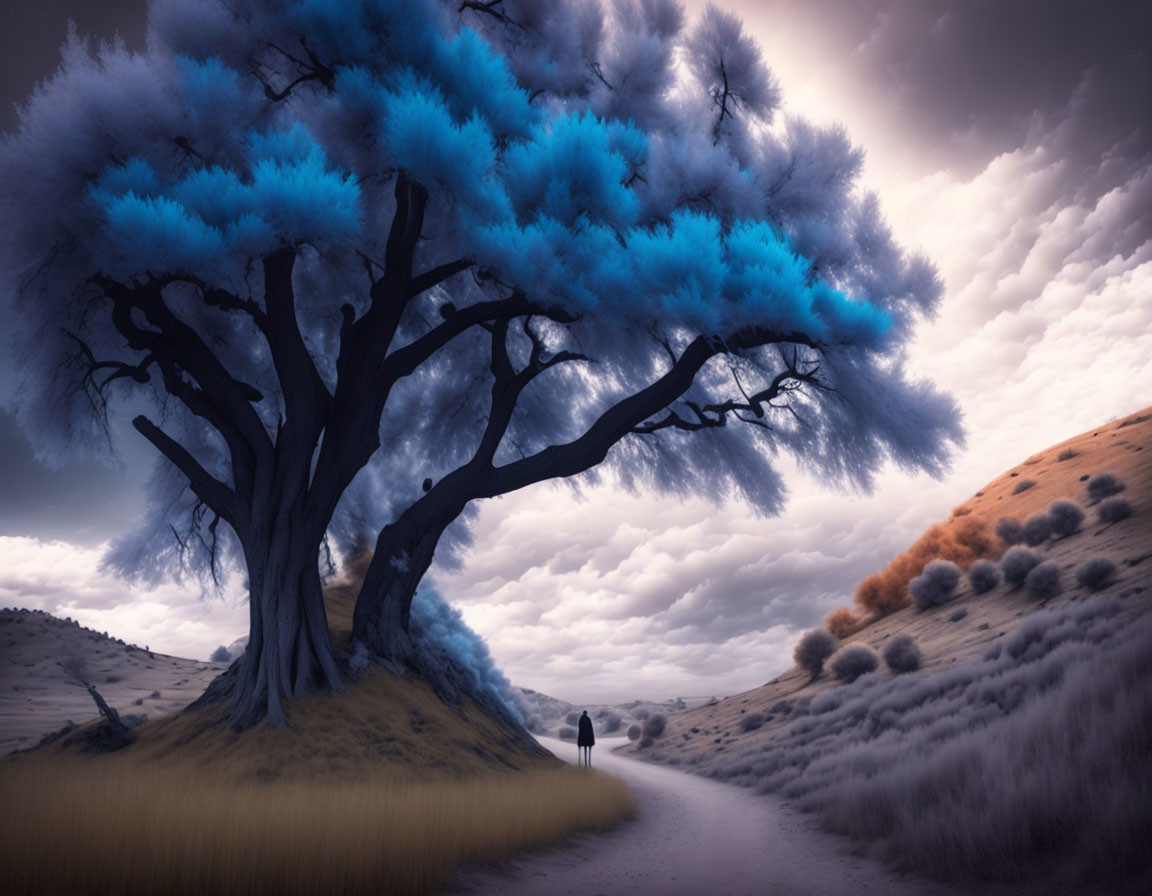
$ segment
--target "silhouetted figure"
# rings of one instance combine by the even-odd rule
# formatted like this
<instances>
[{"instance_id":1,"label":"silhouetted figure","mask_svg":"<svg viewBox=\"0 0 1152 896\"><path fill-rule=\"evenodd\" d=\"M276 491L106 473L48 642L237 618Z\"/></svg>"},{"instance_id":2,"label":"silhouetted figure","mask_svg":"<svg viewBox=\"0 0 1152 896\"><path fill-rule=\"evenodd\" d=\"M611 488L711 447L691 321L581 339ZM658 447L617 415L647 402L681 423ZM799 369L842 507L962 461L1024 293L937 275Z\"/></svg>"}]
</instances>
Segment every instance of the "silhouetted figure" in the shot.
<instances>
[{"instance_id":1,"label":"silhouetted figure","mask_svg":"<svg viewBox=\"0 0 1152 896\"><path fill-rule=\"evenodd\" d=\"M580 759L578 763L590 767L591 749L595 742L595 738L591 719L585 709L580 718L578 724L578 745L580 753Z\"/></svg>"}]
</instances>

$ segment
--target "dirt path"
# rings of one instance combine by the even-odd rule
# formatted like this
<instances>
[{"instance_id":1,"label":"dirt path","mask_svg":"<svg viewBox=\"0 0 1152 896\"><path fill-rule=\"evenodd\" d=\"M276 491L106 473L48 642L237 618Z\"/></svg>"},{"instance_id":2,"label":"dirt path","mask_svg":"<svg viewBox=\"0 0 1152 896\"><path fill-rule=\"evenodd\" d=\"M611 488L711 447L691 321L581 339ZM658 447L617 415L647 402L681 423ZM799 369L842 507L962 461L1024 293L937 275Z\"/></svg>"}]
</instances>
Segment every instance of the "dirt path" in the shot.
<instances>
[{"instance_id":1,"label":"dirt path","mask_svg":"<svg viewBox=\"0 0 1152 896\"><path fill-rule=\"evenodd\" d=\"M499 870L470 871L456 875L445 892L474 896L532 894L595 896L622 893L632 896L688 896L766 896L868 894L891 896L941 896L958 892L918 878L895 874L877 862L848 854L845 840L820 832L809 819L777 799L755 794L749 790L610 753L623 739L603 739L593 751L593 765L626 780L640 804L637 820L605 835L579 837L567 847L526 856ZM548 737L539 740L559 757L575 763L577 747Z\"/></svg>"}]
</instances>

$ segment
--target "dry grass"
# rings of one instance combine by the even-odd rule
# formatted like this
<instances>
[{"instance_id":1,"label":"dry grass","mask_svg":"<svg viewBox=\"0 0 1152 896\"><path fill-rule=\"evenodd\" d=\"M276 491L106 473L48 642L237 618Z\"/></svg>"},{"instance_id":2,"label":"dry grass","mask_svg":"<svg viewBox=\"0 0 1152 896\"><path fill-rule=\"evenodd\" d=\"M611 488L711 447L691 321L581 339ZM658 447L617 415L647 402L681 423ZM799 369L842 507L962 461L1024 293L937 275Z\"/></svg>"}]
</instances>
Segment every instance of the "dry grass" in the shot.
<instances>
[{"instance_id":1,"label":"dry grass","mask_svg":"<svg viewBox=\"0 0 1152 896\"><path fill-rule=\"evenodd\" d=\"M185 894L278 893L402 894L433 892L460 865L493 861L521 849L550 845L575 832L606 829L633 813L635 807L624 783L610 776L566 767L401 785L389 776L346 783L294 781L236 786L220 782L193 766L191 774L178 774L174 768L137 768L123 761L35 756L7 764L0 773L0 799L5 807L0 827L0 860L10 892L25 894Z\"/></svg>"},{"instance_id":2,"label":"dry grass","mask_svg":"<svg viewBox=\"0 0 1152 896\"><path fill-rule=\"evenodd\" d=\"M447 707L424 682L373 669L349 683L345 694L315 694L289 701L286 728L234 731L227 725L227 703L154 719L135 729L136 741L120 752L96 756L81 752L90 723L45 748L0 762L0 860L9 892L24 894L315 894L401 894L434 892L461 865L490 862L523 850L556 844L574 833L606 829L633 815L636 806L624 783L608 775L571 768L485 715L470 701ZM334 641L348 638L354 585L338 585L326 594Z\"/></svg>"}]
</instances>

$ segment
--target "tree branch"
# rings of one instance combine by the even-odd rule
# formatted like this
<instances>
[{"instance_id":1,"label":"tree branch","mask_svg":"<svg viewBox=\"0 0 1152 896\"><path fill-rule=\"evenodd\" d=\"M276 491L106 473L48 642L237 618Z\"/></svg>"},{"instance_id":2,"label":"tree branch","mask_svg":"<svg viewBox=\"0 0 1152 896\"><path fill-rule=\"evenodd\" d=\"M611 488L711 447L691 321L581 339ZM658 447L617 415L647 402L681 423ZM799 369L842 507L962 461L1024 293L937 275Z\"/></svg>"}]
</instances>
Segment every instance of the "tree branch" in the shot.
<instances>
[{"instance_id":1,"label":"tree branch","mask_svg":"<svg viewBox=\"0 0 1152 896\"><path fill-rule=\"evenodd\" d=\"M145 416L139 415L133 419L133 426L185 475L196 494L213 512L237 528L241 522L241 506L235 493L225 484L211 475L192 455L184 446L171 437Z\"/></svg>"}]
</instances>

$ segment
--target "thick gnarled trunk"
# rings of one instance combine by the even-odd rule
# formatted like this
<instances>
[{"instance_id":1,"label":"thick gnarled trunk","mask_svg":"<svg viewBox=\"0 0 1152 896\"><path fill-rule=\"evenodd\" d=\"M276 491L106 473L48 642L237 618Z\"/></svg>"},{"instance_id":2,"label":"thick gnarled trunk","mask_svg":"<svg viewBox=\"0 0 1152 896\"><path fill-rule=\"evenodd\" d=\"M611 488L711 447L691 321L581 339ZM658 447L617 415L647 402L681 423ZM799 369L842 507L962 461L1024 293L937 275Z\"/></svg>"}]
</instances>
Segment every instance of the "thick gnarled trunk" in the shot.
<instances>
[{"instance_id":1,"label":"thick gnarled trunk","mask_svg":"<svg viewBox=\"0 0 1152 896\"><path fill-rule=\"evenodd\" d=\"M240 665L233 693L232 723L243 729L263 719L270 727L285 723L284 700L317 689L340 690L341 677L332 647L326 619L316 550L296 544L289 531L271 532L266 544L247 551L250 601L250 640Z\"/></svg>"},{"instance_id":2,"label":"thick gnarled trunk","mask_svg":"<svg viewBox=\"0 0 1152 896\"><path fill-rule=\"evenodd\" d=\"M354 620L354 637L376 655L396 665L414 666L414 649L409 632L411 604L418 586L431 564L437 544L444 530L456 514L444 518L444 514L415 513L415 507L380 533L355 607Z\"/></svg>"}]
</instances>

